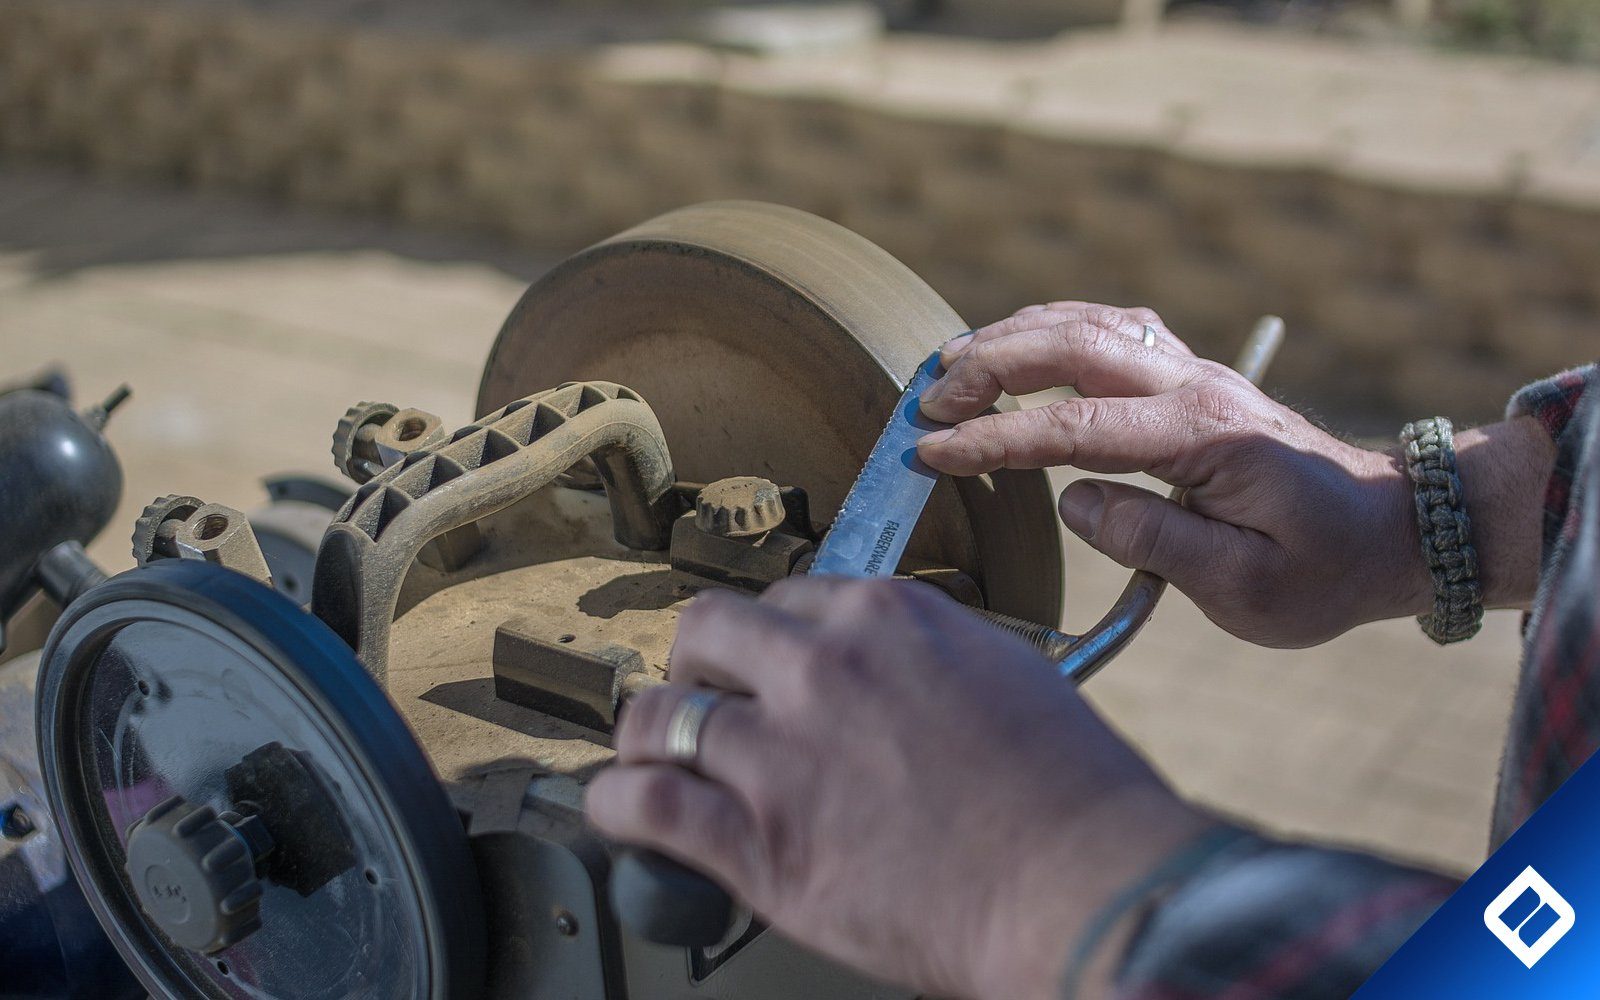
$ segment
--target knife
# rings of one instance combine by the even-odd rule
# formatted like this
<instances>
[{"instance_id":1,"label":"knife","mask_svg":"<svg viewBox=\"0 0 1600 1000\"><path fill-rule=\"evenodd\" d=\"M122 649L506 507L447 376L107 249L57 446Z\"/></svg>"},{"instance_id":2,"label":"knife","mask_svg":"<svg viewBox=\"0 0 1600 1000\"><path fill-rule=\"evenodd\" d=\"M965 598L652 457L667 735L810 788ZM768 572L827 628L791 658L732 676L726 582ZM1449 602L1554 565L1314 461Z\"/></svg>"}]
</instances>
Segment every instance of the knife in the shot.
<instances>
[{"instance_id":1,"label":"knife","mask_svg":"<svg viewBox=\"0 0 1600 1000\"><path fill-rule=\"evenodd\" d=\"M828 575L860 578L892 576L940 474L919 459L915 445L927 433L949 426L929 419L921 413L920 397L943 373L938 350L918 367L851 489L808 571L809 575Z\"/></svg>"}]
</instances>

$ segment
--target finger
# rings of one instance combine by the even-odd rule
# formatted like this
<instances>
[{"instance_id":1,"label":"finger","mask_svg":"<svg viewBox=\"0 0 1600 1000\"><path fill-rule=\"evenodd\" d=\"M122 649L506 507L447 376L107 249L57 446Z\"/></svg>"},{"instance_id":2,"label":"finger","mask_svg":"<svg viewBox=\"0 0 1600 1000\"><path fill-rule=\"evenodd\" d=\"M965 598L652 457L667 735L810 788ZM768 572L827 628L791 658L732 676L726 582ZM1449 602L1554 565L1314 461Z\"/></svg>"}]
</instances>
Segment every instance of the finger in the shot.
<instances>
[{"instance_id":1,"label":"finger","mask_svg":"<svg viewBox=\"0 0 1600 1000\"><path fill-rule=\"evenodd\" d=\"M1158 347L1183 356L1193 356L1193 352L1174 334L1154 311L1145 307L1122 308L1081 301L1059 301L1046 304L1026 307L1009 317L947 342L941 349L941 361L947 368L967 349L975 344L1022 332L1044 328L1066 322L1085 322L1144 341L1147 327L1154 337Z\"/></svg>"},{"instance_id":2,"label":"finger","mask_svg":"<svg viewBox=\"0 0 1600 1000\"><path fill-rule=\"evenodd\" d=\"M918 443L918 454L931 468L957 476L976 475L1002 468L1025 469L1071 466L1101 473L1146 472L1174 485L1195 485L1210 477L1209 440L1221 430L1195 417L1191 404L1171 394L1149 398L1071 398L1024 410L980 415L950 428L925 435Z\"/></svg>"},{"instance_id":3,"label":"finger","mask_svg":"<svg viewBox=\"0 0 1600 1000\"><path fill-rule=\"evenodd\" d=\"M973 345L1031 330L1042 329L1059 323L1081 318L1081 310L1060 310L1047 306L1037 306L1021 310L1011 316L951 339L941 346L941 363L947 368L963 353Z\"/></svg>"},{"instance_id":4,"label":"finger","mask_svg":"<svg viewBox=\"0 0 1600 1000\"><path fill-rule=\"evenodd\" d=\"M769 586L760 596L759 601L801 618L816 621L826 618L830 609L852 588L860 585L862 581L849 577L822 575L812 576L808 575L780 580Z\"/></svg>"},{"instance_id":5,"label":"finger","mask_svg":"<svg viewBox=\"0 0 1600 1000\"><path fill-rule=\"evenodd\" d=\"M1200 378L1204 370L1197 360L1147 346L1133 338L1082 322L1071 322L991 340L967 349L921 397L921 410L932 419L952 424L976 416L1005 393L1018 395L1061 386L1072 386L1085 396L1150 396L1174 390Z\"/></svg>"},{"instance_id":6,"label":"finger","mask_svg":"<svg viewBox=\"0 0 1600 1000\"><path fill-rule=\"evenodd\" d=\"M832 576L789 577L772 585L762 594L760 599L799 617L822 623L839 618L841 606L848 602L852 593L860 595L863 591L881 587L893 587L897 595L911 601L942 599L946 596L933 585L911 580L869 580Z\"/></svg>"},{"instance_id":7,"label":"finger","mask_svg":"<svg viewBox=\"0 0 1600 1000\"><path fill-rule=\"evenodd\" d=\"M1131 322L1122 330L1142 342L1147 339L1147 334L1152 335L1160 348L1183 357L1195 357L1194 353L1185 342L1169 329L1156 312L1146 307L1131 307L1121 310Z\"/></svg>"},{"instance_id":8,"label":"finger","mask_svg":"<svg viewBox=\"0 0 1600 1000\"><path fill-rule=\"evenodd\" d=\"M1040 310L1061 310L1088 306L1094 304L1086 300L1054 300L1046 303L1025 307L1017 313Z\"/></svg>"},{"instance_id":9,"label":"finger","mask_svg":"<svg viewBox=\"0 0 1600 1000\"><path fill-rule=\"evenodd\" d=\"M779 608L757 602L753 597L722 590L709 590L698 595L681 614L678 629L669 658L671 679L684 684L708 686L751 695L791 693L795 682L795 665L805 660L811 646L810 633L815 626Z\"/></svg>"},{"instance_id":10,"label":"finger","mask_svg":"<svg viewBox=\"0 0 1600 1000\"><path fill-rule=\"evenodd\" d=\"M1144 342L1148 336L1155 341L1155 345L1182 355L1193 356L1193 352L1170 330L1162 319L1154 310L1144 306L1120 307L1081 301L1051 302L1042 309L1041 317L1054 317L1056 322L1082 321ZM1036 320L1033 329L1050 324Z\"/></svg>"},{"instance_id":11,"label":"finger","mask_svg":"<svg viewBox=\"0 0 1600 1000\"><path fill-rule=\"evenodd\" d=\"M1205 517L1164 496L1128 484L1086 479L1069 484L1060 497L1059 512L1064 524L1085 541L1123 566L1153 572L1188 593L1216 578L1222 556L1260 544L1257 533Z\"/></svg>"},{"instance_id":12,"label":"finger","mask_svg":"<svg viewBox=\"0 0 1600 1000\"><path fill-rule=\"evenodd\" d=\"M728 787L668 764L627 765L604 768L589 784L585 796L585 811L591 823L602 833L621 842L654 848L709 876L739 896L741 888L755 883L750 845L754 843L754 820L741 798Z\"/></svg>"},{"instance_id":13,"label":"finger","mask_svg":"<svg viewBox=\"0 0 1600 1000\"><path fill-rule=\"evenodd\" d=\"M1054 313L1077 319L1083 319L1134 335L1142 336L1142 327L1149 324L1173 339L1174 343L1187 351L1155 310L1142 306L1123 307L1080 300L1059 300L1044 304L1027 307L1014 315L1036 312Z\"/></svg>"},{"instance_id":14,"label":"finger","mask_svg":"<svg viewBox=\"0 0 1600 1000\"><path fill-rule=\"evenodd\" d=\"M707 689L695 689L679 682L643 690L633 697L623 713L614 738L618 762L624 764L665 763L679 764L710 778L735 786L750 776L751 761L759 755L762 741L759 735L759 709L745 696L727 693L719 697L701 722L697 743L697 755L692 765L683 765L673 758L669 748L670 728L679 709L690 695Z\"/></svg>"}]
</instances>

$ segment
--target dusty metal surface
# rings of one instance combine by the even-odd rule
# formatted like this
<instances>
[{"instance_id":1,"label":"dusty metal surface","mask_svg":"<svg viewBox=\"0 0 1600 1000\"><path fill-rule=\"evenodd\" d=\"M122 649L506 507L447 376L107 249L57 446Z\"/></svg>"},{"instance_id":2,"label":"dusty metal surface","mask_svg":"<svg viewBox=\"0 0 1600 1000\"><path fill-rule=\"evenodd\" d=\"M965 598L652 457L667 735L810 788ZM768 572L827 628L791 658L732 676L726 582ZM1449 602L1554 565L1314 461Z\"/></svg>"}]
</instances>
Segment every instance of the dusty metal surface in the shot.
<instances>
[{"instance_id":1,"label":"dusty metal surface","mask_svg":"<svg viewBox=\"0 0 1600 1000\"><path fill-rule=\"evenodd\" d=\"M533 285L507 320L485 368L476 404L480 413L564 379L601 378L622 382L649 399L667 435L679 479L708 482L730 476L755 475L808 491L817 520L831 521L907 379L932 348L968 327L923 281L880 248L836 225L796 210L747 202L718 202L675 211L629 230L572 258ZM1062 564L1053 496L1043 473L1030 470L944 483L935 491L909 549L910 556L963 570L983 586L991 608L1053 624L1061 614Z\"/></svg>"},{"instance_id":2,"label":"dusty metal surface","mask_svg":"<svg viewBox=\"0 0 1600 1000\"><path fill-rule=\"evenodd\" d=\"M449 576L415 563L401 595L401 610L392 627L388 674L388 693L414 730L447 785L456 791L473 776L511 760L526 760L545 770L585 778L612 755L604 734L496 698L492 662L496 627L513 618L553 639L567 634L584 643L617 643L639 652L644 672L663 677L679 608L706 583L670 569L666 553L629 550L613 540L609 506L603 494L551 486L481 522L485 546L469 568Z\"/></svg>"}]
</instances>

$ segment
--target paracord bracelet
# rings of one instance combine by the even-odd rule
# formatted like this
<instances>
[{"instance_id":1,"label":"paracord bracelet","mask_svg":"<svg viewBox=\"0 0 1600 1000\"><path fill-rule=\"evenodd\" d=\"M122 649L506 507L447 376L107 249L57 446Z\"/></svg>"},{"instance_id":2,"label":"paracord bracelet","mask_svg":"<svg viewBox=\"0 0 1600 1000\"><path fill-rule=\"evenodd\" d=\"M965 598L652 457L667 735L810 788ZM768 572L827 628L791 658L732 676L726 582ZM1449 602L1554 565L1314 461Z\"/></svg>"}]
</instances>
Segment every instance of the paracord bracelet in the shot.
<instances>
[{"instance_id":1,"label":"paracord bracelet","mask_svg":"<svg viewBox=\"0 0 1600 1000\"><path fill-rule=\"evenodd\" d=\"M1451 421L1441 416L1408 423L1400 433L1407 471L1415 486L1415 506L1423 554L1433 582L1435 597L1434 612L1417 617L1423 633L1440 645L1461 641L1474 636L1482 625L1483 610L1476 552L1471 542L1470 520L1465 509L1462 485L1457 473Z\"/></svg>"}]
</instances>

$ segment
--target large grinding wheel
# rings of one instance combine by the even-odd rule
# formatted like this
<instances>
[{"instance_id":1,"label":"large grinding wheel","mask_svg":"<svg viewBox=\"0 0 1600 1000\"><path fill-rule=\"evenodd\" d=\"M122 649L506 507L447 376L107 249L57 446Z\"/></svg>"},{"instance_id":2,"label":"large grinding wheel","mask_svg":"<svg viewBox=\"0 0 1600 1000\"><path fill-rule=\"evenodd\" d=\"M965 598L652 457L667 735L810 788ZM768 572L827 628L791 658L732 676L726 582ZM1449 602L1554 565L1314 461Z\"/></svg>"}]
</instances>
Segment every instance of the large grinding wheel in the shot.
<instances>
[{"instance_id":1,"label":"large grinding wheel","mask_svg":"<svg viewBox=\"0 0 1600 1000\"><path fill-rule=\"evenodd\" d=\"M46 790L73 871L100 922L144 986L156 997L340 998L457 998L475 996L482 977L483 924L475 871L461 823L417 743L384 694L331 630L283 596L239 573L198 561L164 559L100 585L67 608L49 641L38 681L39 745Z\"/></svg>"},{"instance_id":2,"label":"large grinding wheel","mask_svg":"<svg viewBox=\"0 0 1600 1000\"><path fill-rule=\"evenodd\" d=\"M959 316L915 274L876 245L832 223L793 209L751 202L718 202L676 210L622 233L571 258L532 286L504 324L486 366L476 404L480 414L541 388L569 380L606 379L629 385L646 398L663 424L679 479L706 482L732 475L758 475L808 490L817 517L831 521L912 372L938 344L968 329ZM992 609L1054 625L1060 618L1063 580L1061 549L1052 493L1043 472L1006 471L939 486L927 507L907 555L964 570L979 582Z\"/></svg>"}]
</instances>

